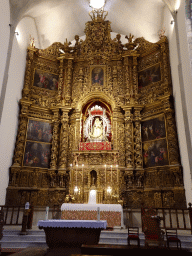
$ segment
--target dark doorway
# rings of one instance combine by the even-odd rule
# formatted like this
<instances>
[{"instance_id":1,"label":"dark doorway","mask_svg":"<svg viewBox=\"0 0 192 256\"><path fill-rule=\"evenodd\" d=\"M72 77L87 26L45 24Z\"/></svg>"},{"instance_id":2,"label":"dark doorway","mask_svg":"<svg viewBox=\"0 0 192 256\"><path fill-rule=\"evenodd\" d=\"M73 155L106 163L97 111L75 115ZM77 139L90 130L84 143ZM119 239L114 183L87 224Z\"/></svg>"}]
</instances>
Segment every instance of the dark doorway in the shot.
<instances>
[{"instance_id":1,"label":"dark doorway","mask_svg":"<svg viewBox=\"0 0 192 256\"><path fill-rule=\"evenodd\" d=\"M94 170L93 169L90 173L91 179L91 186L96 186L97 182L97 172Z\"/></svg>"}]
</instances>

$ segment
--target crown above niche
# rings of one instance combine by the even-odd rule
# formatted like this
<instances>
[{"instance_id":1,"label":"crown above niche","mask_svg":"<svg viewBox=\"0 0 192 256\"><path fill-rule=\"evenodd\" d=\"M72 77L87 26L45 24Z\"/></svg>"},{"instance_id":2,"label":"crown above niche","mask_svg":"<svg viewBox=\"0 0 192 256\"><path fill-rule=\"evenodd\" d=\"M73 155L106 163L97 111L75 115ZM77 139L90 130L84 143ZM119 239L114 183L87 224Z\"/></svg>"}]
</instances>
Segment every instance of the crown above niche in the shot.
<instances>
[{"instance_id":1,"label":"crown above niche","mask_svg":"<svg viewBox=\"0 0 192 256\"><path fill-rule=\"evenodd\" d=\"M100 22L104 21L108 14L108 12L106 11L104 11L103 7L99 9L94 9L93 7L93 10L89 12L89 16L91 17L92 21L96 22Z\"/></svg>"}]
</instances>

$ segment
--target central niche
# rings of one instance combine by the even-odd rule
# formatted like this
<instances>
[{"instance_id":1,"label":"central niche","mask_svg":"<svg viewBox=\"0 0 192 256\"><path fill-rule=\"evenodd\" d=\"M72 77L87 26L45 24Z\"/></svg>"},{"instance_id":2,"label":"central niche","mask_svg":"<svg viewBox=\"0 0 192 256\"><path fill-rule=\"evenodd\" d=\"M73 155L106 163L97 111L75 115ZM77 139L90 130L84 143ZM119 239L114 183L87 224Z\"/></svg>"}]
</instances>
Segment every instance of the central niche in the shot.
<instances>
[{"instance_id":1,"label":"central niche","mask_svg":"<svg viewBox=\"0 0 192 256\"><path fill-rule=\"evenodd\" d=\"M81 142L111 142L111 109L107 103L99 101L95 101L93 102L89 102L83 109L82 114L83 114L81 126Z\"/></svg>"}]
</instances>

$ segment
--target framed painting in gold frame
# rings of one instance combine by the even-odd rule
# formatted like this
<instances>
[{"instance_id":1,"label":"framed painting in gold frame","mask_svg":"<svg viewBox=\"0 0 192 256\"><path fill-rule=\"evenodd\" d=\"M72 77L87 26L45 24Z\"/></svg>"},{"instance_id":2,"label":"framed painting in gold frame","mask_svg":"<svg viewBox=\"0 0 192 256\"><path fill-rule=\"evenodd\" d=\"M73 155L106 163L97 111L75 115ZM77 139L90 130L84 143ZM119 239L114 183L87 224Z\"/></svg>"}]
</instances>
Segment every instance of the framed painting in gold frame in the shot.
<instances>
[{"instance_id":1,"label":"framed painting in gold frame","mask_svg":"<svg viewBox=\"0 0 192 256\"><path fill-rule=\"evenodd\" d=\"M25 151L23 163L23 166L33 167L48 168L49 168L51 153L51 144L38 142L27 141L25 147Z\"/></svg>"},{"instance_id":2,"label":"framed painting in gold frame","mask_svg":"<svg viewBox=\"0 0 192 256\"><path fill-rule=\"evenodd\" d=\"M164 115L160 115L148 120L142 121L141 126L142 142L147 141L164 138L166 137L166 133L165 120Z\"/></svg>"},{"instance_id":3,"label":"framed painting in gold frame","mask_svg":"<svg viewBox=\"0 0 192 256\"><path fill-rule=\"evenodd\" d=\"M143 166L144 168L160 166L167 165L169 164L168 156L167 143L166 139L159 139L161 140L157 140L145 142L143 144L143 161L144 159Z\"/></svg>"},{"instance_id":4,"label":"framed painting in gold frame","mask_svg":"<svg viewBox=\"0 0 192 256\"><path fill-rule=\"evenodd\" d=\"M140 89L154 83L161 81L161 64L159 63L155 65L154 65L143 70L138 73L138 88Z\"/></svg>"},{"instance_id":5,"label":"framed painting in gold frame","mask_svg":"<svg viewBox=\"0 0 192 256\"><path fill-rule=\"evenodd\" d=\"M36 141L44 142L49 143L51 143L52 135L52 130L53 128L51 123L38 120L29 119L28 122L27 136L27 140Z\"/></svg>"},{"instance_id":6,"label":"framed painting in gold frame","mask_svg":"<svg viewBox=\"0 0 192 256\"><path fill-rule=\"evenodd\" d=\"M32 85L39 88L46 89L54 91L58 89L58 85L59 75L55 74L49 73L46 71L40 70L35 68L34 73Z\"/></svg>"},{"instance_id":7,"label":"framed painting in gold frame","mask_svg":"<svg viewBox=\"0 0 192 256\"><path fill-rule=\"evenodd\" d=\"M106 74L105 70L105 66L99 65L93 65L93 67L92 65L90 69L91 85L96 85L105 86Z\"/></svg>"}]
</instances>

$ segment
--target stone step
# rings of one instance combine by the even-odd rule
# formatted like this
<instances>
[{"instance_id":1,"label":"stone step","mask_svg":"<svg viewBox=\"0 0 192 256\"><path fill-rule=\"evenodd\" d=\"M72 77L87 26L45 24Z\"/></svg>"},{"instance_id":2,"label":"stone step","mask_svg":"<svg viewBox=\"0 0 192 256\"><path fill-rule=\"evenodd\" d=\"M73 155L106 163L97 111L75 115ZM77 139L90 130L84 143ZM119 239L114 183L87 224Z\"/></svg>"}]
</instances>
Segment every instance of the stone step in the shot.
<instances>
[{"instance_id":1,"label":"stone step","mask_svg":"<svg viewBox=\"0 0 192 256\"><path fill-rule=\"evenodd\" d=\"M45 236L41 235L24 235L26 236L20 235L4 235L1 241L1 242L5 242L10 241L10 240L14 242L27 241L31 242L35 241L34 242L38 241L41 242L45 242Z\"/></svg>"},{"instance_id":2,"label":"stone step","mask_svg":"<svg viewBox=\"0 0 192 256\"><path fill-rule=\"evenodd\" d=\"M46 242L36 242L38 241L34 242L22 241L23 242L19 241L21 242L5 241L7 242L1 242L1 247L3 248L7 248L5 249L9 248L11 249L20 248L35 247L47 247Z\"/></svg>"},{"instance_id":3,"label":"stone step","mask_svg":"<svg viewBox=\"0 0 192 256\"><path fill-rule=\"evenodd\" d=\"M1 244L2 248L11 248L9 249L17 248L36 247L47 247L46 243L45 234L43 230L27 230L27 235L20 235L20 231L16 230L4 230L3 233L3 237L1 241ZM100 239L99 244L106 244L123 245L127 245L127 230L123 230L119 231L101 231ZM192 236L190 235L178 235L179 239L181 240L181 244L182 248L190 250L192 253ZM145 246L144 245L145 238L143 233L140 233L140 242L141 246ZM172 243L170 247L176 247L176 243ZM135 241L130 242L134 245L138 243Z\"/></svg>"},{"instance_id":4,"label":"stone step","mask_svg":"<svg viewBox=\"0 0 192 256\"><path fill-rule=\"evenodd\" d=\"M38 235L45 236L45 234L44 230L27 230L27 234L30 235ZM3 235L20 235L20 231L16 230L3 230Z\"/></svg>"}]
</instances>

